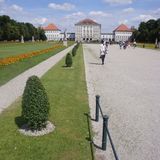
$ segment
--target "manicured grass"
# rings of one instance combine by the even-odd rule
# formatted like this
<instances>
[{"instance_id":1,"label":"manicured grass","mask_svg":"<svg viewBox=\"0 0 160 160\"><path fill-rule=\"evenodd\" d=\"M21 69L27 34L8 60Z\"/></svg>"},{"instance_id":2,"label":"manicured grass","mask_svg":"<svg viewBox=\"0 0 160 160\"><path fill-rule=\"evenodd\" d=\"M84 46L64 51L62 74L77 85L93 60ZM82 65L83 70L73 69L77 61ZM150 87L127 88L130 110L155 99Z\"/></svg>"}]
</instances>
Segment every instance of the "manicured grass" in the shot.
<instances>
[{"instance_id":1,"label":"manicured grass","mask_svg":"<svg viewBox=\"0 0 160 160\"><path fill-rule=\"evenodd\" d=\"M45 60L50 57L54 55L60 51L64 49L65 49L65 47L61 47L63 48L56 49L53 51L49 52L45 54L43 54L30 58L25 59L21 61L17 62L16 63L5 66L0 67L0 86L4 84L21 73L30 68Z\"/></svg>"},{"instance_id":2,"label":"manicured grass","mask_svg":"<svg viewBox=\"0 0 160 160\"><path fill-rule=\"evenodd\" d=\"M19 43L18 43L0 44L0 58L4 58L6 57L18 55L31 52L32 51L40 50L45 49L52 47L55 43L51 42L37 42L33 43L31 42L27 42L23 44Z\"/></svg>"},{"instance_id":3,"label":"manicured grass","mask_svg":"<svg viewBox=\"0 0 160 160\"><path fill-rule=\"evenodd\" d=\"M45 88L48 94L51 107L50 108L50 115L49 119L53 122L56 127L55 131L47 135L40 137L27 137L19 133L17 124L21 124L21 99L19 100L11 106L0 115L0 155L1 159L10 160L16 160L20 159L27 160L36 160L34 159L43 160L88 160L92 159L91 156L90 143L85 139L89 136L88 130L88 126L86 117L83 113L89 112L88 101L85 78L84 66L83 61L82 48L79 49L77 54L74 58L73 68L67 68L63 67L64 65L65 59L64 59L48 72L42 79Z\"/></svg>"},{"instance_id":4,"label":"manicured grass","mask_svg":"<svg viewBox=\"0 0 160 160\"><path fill-rule=\"evenodd\" d=\"M141 48L143 48L143 45L145 45L144 49L145 48L152 49L156 49L155 46L155 44L149 43L137 43L137 46ZM157 50L158 50L158 49L157 48Z\"/></svg>"},{"instance_id":5,"label":"manicured grass","mask_svg":"<svg viewBox=\"0 0 160 160\"><path fill-rule=\"evenodd\" d=\"M26 43L21 44L23 43L0 43L0 58L4 58L8 57L22 54L27 53L31 53L29 52L34 51L46 49L52 47L54 46L52 45L58 44L62 44L62 42L33 42L35 43L29 42L24 42ZM68 46L69 46L75 43L74 41L68 41Z\"/></svg>"},{"instance_id":6,"label":"manicured grass","mask_svg":"<svg viewBox=\"0 0 160 160\"><path fill-rule=\"evenodd\" d=\"M31 58L25 59L22 61L16 62L18 63L11 64L7 66L0 66L0 86L4 84L21 73L30 68L45 60L50 57L63 50L66 47L61 47L63 48L56 49L53 51L49 52L46 54L39 55ZM53 45L58 43L52 42L45 42L33 43L29 42L31 43L19 44L15 43L11 43L1 44L2 45L7 46L12 46L12 48L16 49L17 52L16 52L18 55L18 51L22 52L21 49L22 46L24 49L28 48L28 45L33 52L33 49L41 48L41 49L45 46L49 47L49 45ZM68 41L68 46L70 46L74 44L76 42L72 41ZM1 52L0 54L1 56Z\"/></svg>"}]
</instances>

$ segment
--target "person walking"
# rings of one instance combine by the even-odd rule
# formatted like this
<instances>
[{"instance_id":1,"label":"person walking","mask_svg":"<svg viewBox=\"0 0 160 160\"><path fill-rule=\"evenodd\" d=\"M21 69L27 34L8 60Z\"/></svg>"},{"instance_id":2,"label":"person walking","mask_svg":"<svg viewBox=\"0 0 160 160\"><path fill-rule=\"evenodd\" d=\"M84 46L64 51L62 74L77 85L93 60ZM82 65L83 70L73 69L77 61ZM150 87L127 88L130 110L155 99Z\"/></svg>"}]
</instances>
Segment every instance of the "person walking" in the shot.
<instances>
[{"instance_id":1,"label":"person walking","mask_svg":"<svg viewBox=\"0 0 160 160\"><path fill-rule=\"evenodd\" d=\"M136 41L134 40L133 44L133 48L135 48L137 45Z\"/></svg>"},{"instance_id":2,"label":"person walking","mask_svg":"<svg viewBox=\"0 0 160 160\"><path fill-rule=\"evenodd\" d=\"M105 55L107 54L108 50L108 46L107 42L105 43L102 39L100 47L100 57L102 61L102 65L104 65Z\"/></svg>"}]
</instances>

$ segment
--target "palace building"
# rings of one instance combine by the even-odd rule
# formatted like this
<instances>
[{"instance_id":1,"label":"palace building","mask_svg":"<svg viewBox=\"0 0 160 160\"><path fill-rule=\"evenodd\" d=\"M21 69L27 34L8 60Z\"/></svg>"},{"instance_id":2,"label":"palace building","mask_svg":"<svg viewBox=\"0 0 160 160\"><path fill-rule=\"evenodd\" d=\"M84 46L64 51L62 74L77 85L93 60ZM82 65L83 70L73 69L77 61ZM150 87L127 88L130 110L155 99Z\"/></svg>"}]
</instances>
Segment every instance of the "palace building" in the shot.
<instances>
[{"instance_id":1,"label":"palace building","mask_svg":"<svg viewBox=\"0 0 160 160\"><path fill-rule=\"evenodd\" d=\"M47 27L43 27L44 31L45 31L45 35L46 35L48 41L53 41L51 40L57 41L61 39L60 32L61 34L61 30L57 28L57 26L53 24L49 24Z\"/></svg>"},{"instance_id":2,"label":"palace building","mask_svg":"<svg viewBox=\"0 0 160 160\"><path fill-rule=\"evenodd\" d=\"M109 41L113 41L117 42L122 41L129 41L132 35L132 29L129 29L126 25L122 24L117 27L112 33L101 33L101 24L99 24L96 22L90 19L85 19L75 24L75 33L71 32L72 33L66 33L67 39L68 40L73 40L81 42L83 42L88 41L86 42L94 41L98 41L102 40ZM64 34L61 30L57 28L57 26L52 23L53 24L49 24L47 27L43 27L46 36L48 41L56 41L63 40L64 36Z\"/></svg>"},{"instance_id":3,"label":"palace building","mask_svg":"<svg viewBox=\"0 0 160 160\"><path fill-rule=\"evenodd\" d=\"M99 24L96 22L90 19L85 19L75 24L75 40L78 41L100 41L101 37L101 24Z\"/></svg>"},{"instance_id":4,"label":"palace building","mask_svg":"<svg viewBox=\"0 0 160 160\"><path fill-rule=\"evenodd\" d=\"M113 32L115 42L123 41L127 41L130 40L131 35L132 37L132 33L133 31L126 26L127 25L122 24L116 28Z\"/></svg>"}]
</instances>

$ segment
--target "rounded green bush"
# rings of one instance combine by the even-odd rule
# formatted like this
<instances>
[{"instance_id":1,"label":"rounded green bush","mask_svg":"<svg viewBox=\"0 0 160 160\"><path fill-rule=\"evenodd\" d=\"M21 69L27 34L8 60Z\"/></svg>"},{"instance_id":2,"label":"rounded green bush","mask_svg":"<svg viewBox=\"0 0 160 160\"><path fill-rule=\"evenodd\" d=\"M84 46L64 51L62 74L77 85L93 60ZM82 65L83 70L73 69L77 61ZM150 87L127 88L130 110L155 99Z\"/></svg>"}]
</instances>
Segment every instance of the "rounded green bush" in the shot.
<instances>
[{"instance_id":1,"label":"rounded green bush","mask_svg":"<svg viewBox=\"0 0 160 160\"><path fill-rule=\"evenodd\" d=\"M77 43L72 50L72 56L75 56L77 52L79 45L79 43Z\"/></svg>"},{"instance_id":2,"label":"rounded green bush","mask_svg":"<svg viewBox=\"0 0 160 160\"><path fill-rule=\"evenodd\" d=\"M65 63L67 67L71 67L72 65L72 57L70 53L68 53L65 60Z\"/></svg>"},{"instance_id":3,"label":"rounded green bush","mask_svg":"<svg viewBox=\"0 0 160 160\"><path fill-rule=\"evenodd\" d=\"M22 101L22 116L26 122L29 128L33 130L40 130L46 126L46 123L48 119L49 111L49 103L47 95L45 89L42 84L40 80L37 76L31 76L27 81L25 89L23 94Z\"/></svg>"},{"instance_id":4,"label":"rounded green bush","mask_svg":"<svg viewBox=\"0 0 160 160\"><path fill-rule=\"evenodd\" d=\"M76 52L77 50L75 46L72 50L72 56L75 56L76 54Z\"/></svg>"}]
</instances>

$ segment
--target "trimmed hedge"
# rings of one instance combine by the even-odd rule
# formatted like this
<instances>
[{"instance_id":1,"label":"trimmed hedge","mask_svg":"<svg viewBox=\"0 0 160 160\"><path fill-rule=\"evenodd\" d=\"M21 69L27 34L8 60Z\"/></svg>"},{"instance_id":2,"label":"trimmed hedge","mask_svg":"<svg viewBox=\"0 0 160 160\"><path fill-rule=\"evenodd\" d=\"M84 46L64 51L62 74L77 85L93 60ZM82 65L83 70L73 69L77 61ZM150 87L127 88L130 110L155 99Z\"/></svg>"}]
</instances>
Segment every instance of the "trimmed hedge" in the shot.
<instances>
[{"instance_id":1,"label":"trimmed hedge","mask_svg":"<svg viewBox=\"0 0 160 160\"><path fill-rule=\"evenodd\" d=\"M25 89L23 94L22 101L22 116L26 122L28 126L31 130L40 130L45 127L46 127L46 123L48 119L49 111L49 103L47 95L45 89L42 84L40 80L37 76L31 76L27 81Z\"/></svg>"},{"instance_id":2,"label":"trimmed hedge","mask_svg":"<svg viewBox=\"0 0 160 160\"><path fill-rule=\"evenodd\" d=\"M75 46L72 50L72 55L73 57L77 54L76 53L77 50Z\"/></svg>"},{"instance_id":3,"label":"trimmed hedge","mask_svg":"<svg viewBox=\"0 0 160 160\"><path fill-rule=\"evenodd\" d=\"M72 61L72 57L70 53L68 53L65 60L66 67L71 67L73 62Z\"/></svg>"},{"instance_id":4,"label":"trimmed hedge","mask_svg":"<svg viewBox=\"0 0 160 160\"><path fill-rule=\"evenodd\" d=\"M77 43L72 50L72 56L75 56L77 52L79 45L79 43Z\"/></svg>"}]
</instances>

